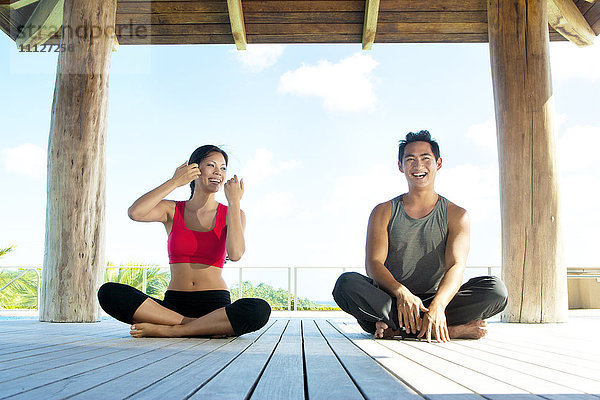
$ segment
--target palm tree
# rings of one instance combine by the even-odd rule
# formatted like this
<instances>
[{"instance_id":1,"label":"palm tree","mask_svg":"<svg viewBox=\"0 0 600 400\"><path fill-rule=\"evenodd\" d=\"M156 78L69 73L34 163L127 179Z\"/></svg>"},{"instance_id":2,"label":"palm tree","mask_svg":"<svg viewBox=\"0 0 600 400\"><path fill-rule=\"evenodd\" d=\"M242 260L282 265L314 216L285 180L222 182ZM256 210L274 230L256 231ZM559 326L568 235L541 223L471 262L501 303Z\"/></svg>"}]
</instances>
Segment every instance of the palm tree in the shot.
<instances>
[{"instance_id":1,"label":"palm tree","mask_svg":"<svg viewBox=\"0 0 600 400\"><path fill-rule=\"evenodd\" d=\"M155 264L144 264L131 262L121 266L115 266L109 261L105 275L105 282L116 282L129 285L143 291L143 269L134 267L142 267L155 266ZM146 278L147 284L146 293L151 296L156 298L163 299L165 290L168 286L170 278L170 272L163 271L157 266L153 268L147 268Z\"/></svg>"},{"instance_id":2,"label":"palm tree","mask_svg":"<svg viewBox=\"0 0 600 400\"><path fill-rule=\"evenodd\" d=\"M16 271L0 271L0 288L4 288L0 293L0 308L37 308L37 276L34 271L27 271L27 273L17 280L5 287L11 281L22 273L20 269ZM0 248L0 258L14 250L14 245L4 248Z\"/></svg>"}]
</instances>

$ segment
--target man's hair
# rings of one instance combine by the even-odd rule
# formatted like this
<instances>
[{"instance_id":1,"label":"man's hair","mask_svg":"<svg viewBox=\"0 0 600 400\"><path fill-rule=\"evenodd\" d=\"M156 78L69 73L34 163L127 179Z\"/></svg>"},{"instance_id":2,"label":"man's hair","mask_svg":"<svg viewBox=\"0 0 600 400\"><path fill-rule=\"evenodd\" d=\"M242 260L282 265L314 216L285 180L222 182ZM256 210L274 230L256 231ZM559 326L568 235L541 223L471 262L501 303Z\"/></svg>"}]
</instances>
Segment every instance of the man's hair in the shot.
<instances>
[{"instance_id":1,"label":"man's hair","mask_svg":"<svg viewBox=\"0 0 600 400\"><path fill-rule=\"evenodd\" d=\"M413 142L421 141L429 143L436 161L440 158L440 153L439 146L437 142L431 138L430 132L426 130L422 130L418 132L410 132L406 135L405 139L400 141L399 147L398 160L402 163L403 158L406 145Z\"/></svg>"}]
</instances>

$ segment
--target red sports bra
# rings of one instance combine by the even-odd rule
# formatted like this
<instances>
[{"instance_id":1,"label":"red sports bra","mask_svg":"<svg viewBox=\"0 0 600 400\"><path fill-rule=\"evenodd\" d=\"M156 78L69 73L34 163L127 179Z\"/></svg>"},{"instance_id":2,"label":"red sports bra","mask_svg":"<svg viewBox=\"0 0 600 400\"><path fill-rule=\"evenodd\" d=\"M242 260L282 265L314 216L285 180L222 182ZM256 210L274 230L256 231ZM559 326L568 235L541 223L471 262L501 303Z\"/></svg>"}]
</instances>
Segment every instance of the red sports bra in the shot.
<instances>
[{"instance_id":1,"label":"red sports bra","mask_svg":"<svg viewBox=\"0 0 600 400\"><path fill-rule=\"evenodd\" d=\"M184 219L185 207L185 201L180 202L176 202L176 206L171 231L169 235L167 244L170 263L195 263L219 267L222 268L225 262L226 252L226 243L227 231L226 222L227 206L220 203L218 205L215 226L211 231L205 232L201 232L188 229L185 225Z\"/></svg>"}]
</instances>

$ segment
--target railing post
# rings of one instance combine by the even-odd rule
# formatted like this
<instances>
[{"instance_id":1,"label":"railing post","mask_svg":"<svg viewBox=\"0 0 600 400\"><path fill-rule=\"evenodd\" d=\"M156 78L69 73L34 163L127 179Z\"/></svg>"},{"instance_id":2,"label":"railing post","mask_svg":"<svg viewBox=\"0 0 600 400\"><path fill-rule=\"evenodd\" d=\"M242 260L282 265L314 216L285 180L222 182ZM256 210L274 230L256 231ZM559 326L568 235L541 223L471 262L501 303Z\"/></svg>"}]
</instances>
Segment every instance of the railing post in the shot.
<instances>
[{"instance_id":1,"label":"railing post","mask_svg":"<svg viewBox=\"0 0 600 400\"><path fill-rule=\"evenodd\" d=\"M488 266L488 276L492 276L492 267L490 266Z\"/></svg>"},{"instance_id":2,"label":"railing post","mask_svg":"<svg viewBox=\"0 0 600 400\"><path fill-rule=\"evenodd\" d=\"M238 298L240 298L241 299L243 295L242 284L242 268L240 265L239 270L239 274L238 279L239 277Z\"/></svg>"},{"instance_id":3,"label":"railing post","mask_svg":"<svg viewBox=\"0 0 600 400\"><path fill-rule=\"evenodd\" d=\"M288 308L287 306L288 311L291 311L291 301L292 297L291 288L291 278L292 280L291 273L291 267L287 266L288 274Z\"/></svg>"},{"instance_id":4,"label":"railing post","mask_svg":"<svg viewBox=\"0 0 600 400\"><path fill-rule=\"evenodd\" d=\"M143 287L143 293L146 293L147 291L147 268L146 266L142 266L143 276L142 289Z\"/></svg>"},{"instance_id":5,"label":"railing post","mask_svg":"<svg viewBox=\"0 0 600 400\"><path fill-rule=\"evenodd\" d=\"M297 311L298 300L297 291L297 268L295 265L294 268L294 308L293 306L294 311Z\"/></svg>"}]
</instances>

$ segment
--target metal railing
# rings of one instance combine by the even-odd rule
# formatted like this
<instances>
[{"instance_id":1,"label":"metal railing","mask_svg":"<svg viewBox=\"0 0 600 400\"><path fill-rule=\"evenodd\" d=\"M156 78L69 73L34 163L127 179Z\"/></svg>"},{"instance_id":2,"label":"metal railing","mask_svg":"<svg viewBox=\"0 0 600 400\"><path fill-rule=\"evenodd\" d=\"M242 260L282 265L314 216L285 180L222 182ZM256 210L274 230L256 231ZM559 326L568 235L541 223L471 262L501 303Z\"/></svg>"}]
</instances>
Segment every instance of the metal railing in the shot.
<instances>
[{"instance_id":1,"label":"metal railing","mask_svg":"<svg viewBox=\"0 0 600 400\"><path fill-rule=\"evenodd\" d=\"M23 270L23 272L21 273L6 284L0 288L0 293L10 286L12 284L22 277L30 271L34 271L36 273L37 279L36 301L37 309L39 309L40 297L39 297L41 282L41 277L40 273L38 269L41 269L41 267L18 267L4 266L0 266L0 270L5 269L12 269Z\"/></svg>"},{"instance_id":2,"label":"metal railing","mask_svg":"<svg viewBox=\"0 0 600 400\"><path fill-rule=\"evenodd\" d=\"M274 266L246 265L234 265L228 264L227 269L238 269L238 298L243 297L243 273L245 269L283 269L287 271L287 291L288 295L287 304L287 309L296 311L298 304L298 270L310 270L339 269L342 273L351 270L360 270L364 271L364 267L360 266ZM107 265L104 270L110 269L142 269L142 291L145 293L148 287L148 269L153 268L168 269L170 265ZM37 278L37 303L39 309L39 296L41 281L40 271L41 267L25 266L0 266L0 270L5 269L12 269L23 270L23 272L9 282L0 289L0 293L6 288L17 280L21 278L29 271L35 271ZM572 278L600 278L600 267L587 267L583 268L567 268L567 277ZM467 269L483 269L487 270L487 275L492 275L493 269L499 269L499 266L467 266Z\"/></svg>"},{"instance_id":3,"label":"metal railing","mask_svg":"<svg viewBox=\"0 0 600 400\"><path fill-rule=\"evenodd\" d=\"M227 270L238 269L237 289L239 298L243 298L243 274L244 270L255 269L282 269L287 271L287 309L290 311L296 311L298 307L298 274L298 270L325 270L338 269L342 273L351 270L355 270L364 271L364 267L360 266L283 266L237 265L228 264ZM169 265L107 265L104 270L111 269L142 269L142 291L146 293L148 286L148 269L154 268L165 269L169 269ZM23 277L28 271L32 270L36 272L37 276L37 302L39 310L39 297L41 278L39 271L42 267L0 266L0 270L5 269L26 269L0 290L0 292L17 280ZM469 269L487 269L488 275L492 275L492 269L499 267L491 266L468 266Z\"/></svg>"}]
</instances>

